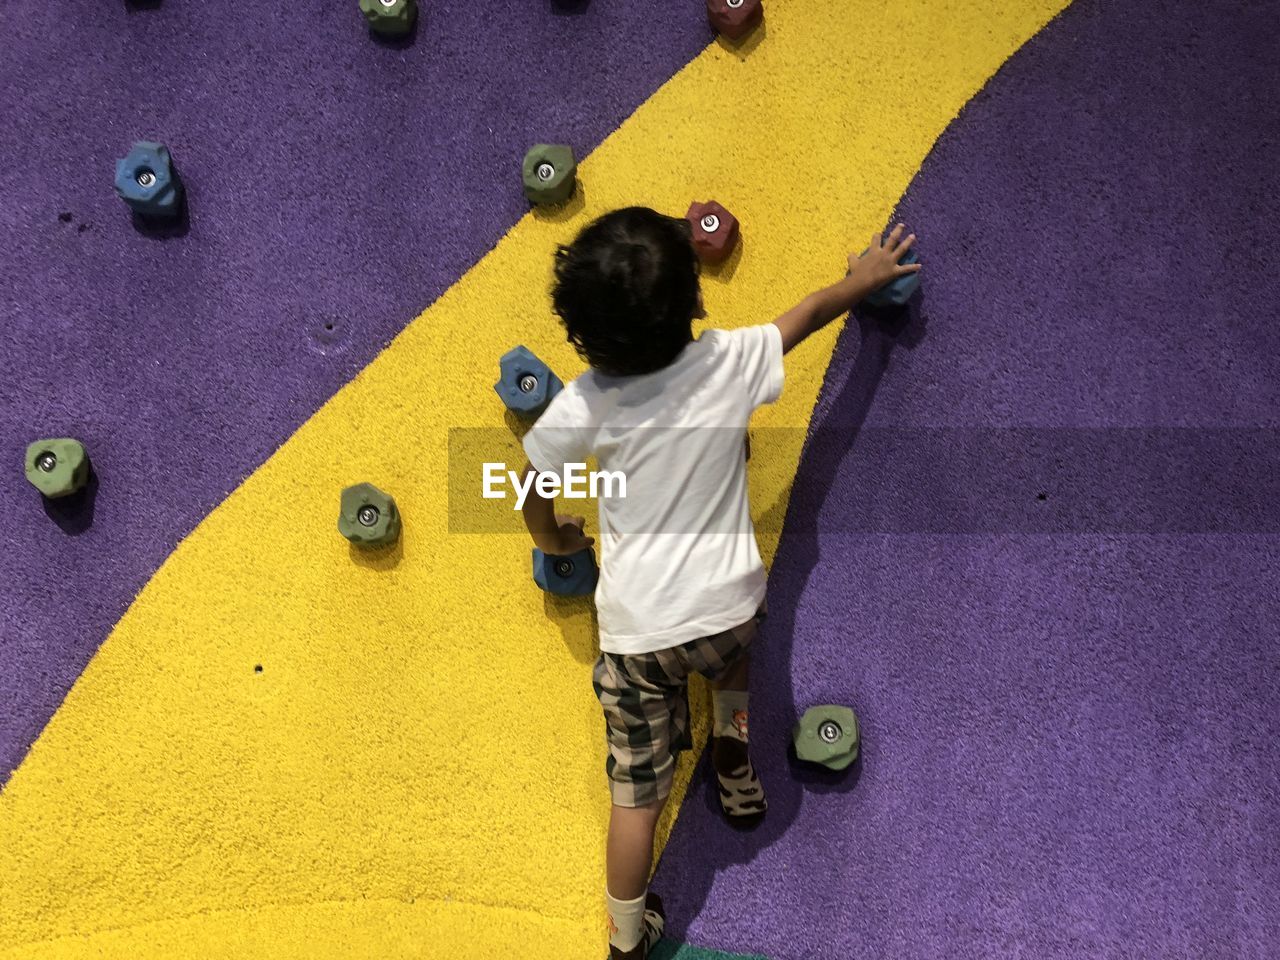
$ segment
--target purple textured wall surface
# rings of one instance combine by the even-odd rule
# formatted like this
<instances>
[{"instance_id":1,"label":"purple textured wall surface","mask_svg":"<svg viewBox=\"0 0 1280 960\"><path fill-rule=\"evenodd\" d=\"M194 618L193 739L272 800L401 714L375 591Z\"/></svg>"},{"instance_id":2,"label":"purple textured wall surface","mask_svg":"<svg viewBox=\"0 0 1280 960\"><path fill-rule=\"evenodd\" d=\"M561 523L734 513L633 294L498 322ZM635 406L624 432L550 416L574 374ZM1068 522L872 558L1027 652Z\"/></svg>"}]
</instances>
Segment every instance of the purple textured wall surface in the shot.
<instances>
[{"instance_id":1,"label":"purple textured wall surface","mask_svg":"<svg viewBox=\"0 0 1280 960\"><path fill-rule=\"evenodd\" d=\"M1240 487L1262 480L1280 420L1280 291L1274 252L1280 244L1280 118L1271 103L1280 28L1272 11L1248 3L1077 2L1011 60L941 139L904 199L899 213L920 235L924 296L899 329L861 318L844 330L815 416L770 582L770 615L753 662L752 750L772 805L762 826L746 834L725 827L704 761L654 879L676 937L791 960L845 957L1265 957L1280 943L1280 543L1275 502L1232 503L1233 520L1214 534L1214 510L1185 524L1186 487L1171 479L1172 503L1144 489L1143 523L1072 501L1087 488L1060 485L1049 428L1089 428L1094 450L1116 450L1117 428L1181 428L1180 453L1214 448L1220 427L1258 428ZM960 470L945 480L903 469L885 432L905 427L1002 428L1036 428L1032 449L983 439L1007 477L992 488L1023 503L974 504ZM863 721L863 758L843 777L800 767L787 758L792 723L810 704L850 703ZM889 497L895 484L935 489L917 522ZM1095 495L1125 498L1124 464ZM1198 481L1228 491L1210 457Z\"/></svg>"},{"instance_id":2,"label":"purple textured wall surface","mask_svg":"<svg viewBox=\"0 0 1280 960\"><path fill-rule=\"evenodd\" d=\"M0 574L5 600L0 622L0 784L4 781L119 616L177 541L403 327L484 254L527 209L518 175L522 154L534 141L566 142L583 156L713 38L700 5L679 0L640 4L540 0L498 5L431 1L409 41L372 39L354 0L307 0L285 5L10 0L1 10L0 103L0 247L0 450L0 501L6 504ZM111 188L115 162L137 138L167 142L189 193L189 217L171 230L140 232ZM98 490L69 504L45 505L20 472L25 445L40 436L82 438L94 463Z\"/></svg>"}]
</instances>

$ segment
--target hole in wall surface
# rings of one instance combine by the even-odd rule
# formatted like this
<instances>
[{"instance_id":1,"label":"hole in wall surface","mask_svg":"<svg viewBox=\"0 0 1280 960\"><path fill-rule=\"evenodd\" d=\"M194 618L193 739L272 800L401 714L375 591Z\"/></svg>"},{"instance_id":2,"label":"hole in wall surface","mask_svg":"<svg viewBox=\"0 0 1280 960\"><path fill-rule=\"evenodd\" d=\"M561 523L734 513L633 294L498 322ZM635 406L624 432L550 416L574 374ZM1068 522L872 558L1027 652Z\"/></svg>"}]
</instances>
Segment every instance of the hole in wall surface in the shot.
<instances>
[{"instance_id":1,"label":"hole in wall surface","mask_svg":"<svg viewBox=\"0 0 1280 960\"><path fill-rule=\"evenodd\" d=\"M312 352L322 356L331 356L343 353L349 348L352 339L353 325L343 318L329 313L312 317L304 321L307 332L307 345Z\"/></svg>"}]
</instances>

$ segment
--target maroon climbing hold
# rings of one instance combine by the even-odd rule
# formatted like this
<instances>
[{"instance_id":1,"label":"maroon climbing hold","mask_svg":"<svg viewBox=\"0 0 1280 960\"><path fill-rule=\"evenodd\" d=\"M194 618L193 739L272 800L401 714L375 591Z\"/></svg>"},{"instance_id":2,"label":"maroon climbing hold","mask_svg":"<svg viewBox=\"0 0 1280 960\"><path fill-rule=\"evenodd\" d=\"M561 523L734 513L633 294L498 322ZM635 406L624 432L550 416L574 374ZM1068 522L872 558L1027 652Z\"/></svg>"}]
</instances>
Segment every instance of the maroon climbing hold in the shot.
<instances>
[{"instance_id":1,"label":"maroon climbing hold","mask_svg":"<svg viewBox=\"0 0 1280 960\"><path fill-rule=\"evenodd\" d=\"M726 259L732 252L738 241L739 227L737 219L719 203L713 200L702 203L693 202L685 215L691 226L693 244L700 260L707 264L717 264Z\"/></svg>"},{"instance_id":2,"label":"maroon climbing hold","mask_svg":"<svg viewBox=\"0 0 1280 960\"><path fill-rule=\"evenodd\" d=\"M732 41L739 41L755 28L763 20L763 8L761 0L707 0L707 11L710 24L721 35Z\"/></svg>"}]
</instances>

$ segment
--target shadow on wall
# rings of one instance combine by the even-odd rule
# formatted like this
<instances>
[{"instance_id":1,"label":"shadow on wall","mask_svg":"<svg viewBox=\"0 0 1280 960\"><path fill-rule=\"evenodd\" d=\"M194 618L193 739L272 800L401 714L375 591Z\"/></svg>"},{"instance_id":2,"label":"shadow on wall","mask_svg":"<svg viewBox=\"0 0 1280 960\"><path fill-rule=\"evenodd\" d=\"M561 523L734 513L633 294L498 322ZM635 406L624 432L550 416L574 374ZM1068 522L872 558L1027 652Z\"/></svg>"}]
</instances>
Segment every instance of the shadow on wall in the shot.
<instances>
[{"instance_id":1,"label":"shadow on wall","mask_svg":"<svg viewBox=\"0 0 1280 960\"><path fill-rule=\"evenodd\" d=\"M399 566L404 556L404 541L408 527L405 525L394 543L381 546L363 546L352 543L348 544L350 558L354 564L367 569L378 571L392 570Z\"/></svg>"},{"instance_id":2,"label":"shadow on wall","mask_svg":"<svg viewBox=\"0 0 1280 960\"><path fill-rule=\"evenodd\" d=\"M599 654L598 637L598 627L593 597L563 597L545 592L544 597L544 611L547 619L560 629L566 646L576 661L585 664L593 664Z\"/></svg>"},{"instance_id":3,"label":"shadow on wall","mask_svg":"<svg viewBox=\"0 0 1280 960\"><path fill-rule=\"evenodd\" d=\"M819 558L818 516L842 461L853 451L894 348L914 349L925 338L927 321L922 293L917 293L905 307L880 311L861 308L854 314L861 345L846 381L826 406L815 413L815 426L806 441L792 489L801 493L798 500L788 490L760 521L760 528L786 520L774 565L784 561L789 572L786 591L772 594L752 664L753 728L764 735L754 739L757 768L762 771L770 810L758 826L744 833L729 859L697 858L697 872L681 873L688 886L679 892L680 908L672 912L669 936L683 938L690 920L700 915L716 875L729 865L750 863L760 850L780 839L795 819L804 792L845 792L855 788L862 774L865 745L853 767L838 773L798 762L791 747L791 727L810 704L797 705L793 700L792 663L796 611L802 591ZM699 797L716 822L723 823L717 783L710 767L710 751L703 751L689 788L687 804ZM845 700L858 711L858 690L850 689ZM854 323L850 322L841 336L853 336ZM768 692L761 690L767 676Z\"/></svg>"},{"instance_id":4,"label":"shadow on wall","mask_svg":"<svg viewBox=\"0 0 1280 960\"><path fill-rule=\"evenodd\" d=\"M537 204L532 206L531 211L533 215L537 220L549 223L560 224L576 219L586 207L586 190L580 178L575 184L573 192L565 201L555 204Z\"/></svg>"},{"instance_id":5,"label":"shadow on wall","mask_svg":"<svg viewBox=\"0 0 1280 960\"><path fill-rule=\"evenodd\" d=\"M716 43L725 51L736 57L740 61L744 61L759 47L763 44L767 36L768 23L766 19L739 41L733 41L721 35L717 34L715 38Z\"/></svg>"},{"instance_id":6,"label":"shadow on wall","mask_svg":"<svg viewBox=\"0 0 1280 960\"><path fill-rule=\"evenodd\" d=\"M422 22L426 14L426 5L420 3L408 32L400 36L382 34L370 28L368 32L371 40L379 46L392 50L405 50L415 45Z\"/></svg>"},{"instance_id":7,"label":"shadow on wall","mask_svg":"<svg viewBox=\"0 0 1280 960\"><path fill-rule=\"evenodd\" d=\"M550 0L550 7L553 14L560 16L579 16L587 12L590 6L591 0Z\"/></svg>"},{"instance_id":8,"label":"shadow on wall","mask_svg":"<svg viewBox=\"0 0 1280 960\"><path fill-rule=\"evenodd\" d=\"M89 475L85 486L75 493L68 496L55 499L41 497L46 514L65 534L77 536L89 530L93 523L96 499L99 483L97 474L91 461L89 465Z\"/></svg>"},{"instance_id":9,"label":"shadow on wall","mask_svg":"<svg viewBox=\"0 0 1280 960\"><path fill-rule=\"evenodd\" d=\"M703 266L701 274L702 280L711 279L722 285L726 285L731 282L743 258L746 239L744 235L740 234L738 240L728 258L718 264Z\"/></svg>"},{"instance_id":10,"label":"shadow on wall","mask_svg":"<svg viewBox=\"0 0 1280 960\"><path fill-rule=\"evenodd\" d=\"M133 211L131 215L134 228L139 234L150 239L162 241L186 236L190 229L190 220L185 181L180 203L179 214L176 218L158 218L148 217Z\"/></svg>"}]
</instances>

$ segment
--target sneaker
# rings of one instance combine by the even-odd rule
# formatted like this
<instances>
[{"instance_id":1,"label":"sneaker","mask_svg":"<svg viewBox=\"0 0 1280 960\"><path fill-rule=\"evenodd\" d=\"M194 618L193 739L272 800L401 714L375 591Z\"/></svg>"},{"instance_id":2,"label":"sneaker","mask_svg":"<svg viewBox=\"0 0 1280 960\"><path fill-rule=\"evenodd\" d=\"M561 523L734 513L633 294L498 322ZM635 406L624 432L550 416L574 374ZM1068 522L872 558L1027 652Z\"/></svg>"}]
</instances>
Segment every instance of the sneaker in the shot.
<instances>
[{"instance_id":1,"label":"sneaker","mask_svg":"<svg viewBox=\"0 0 1280 960\"><path fill-rule=\"evenodd\" d=\"M746 743L732 737L714 737L713 742L713 763L719 785L720 801L723 813L734 825L750 825L762 818L767 809L767 801L760 781L751 764Z\"/></svg>"}]
</instances>

